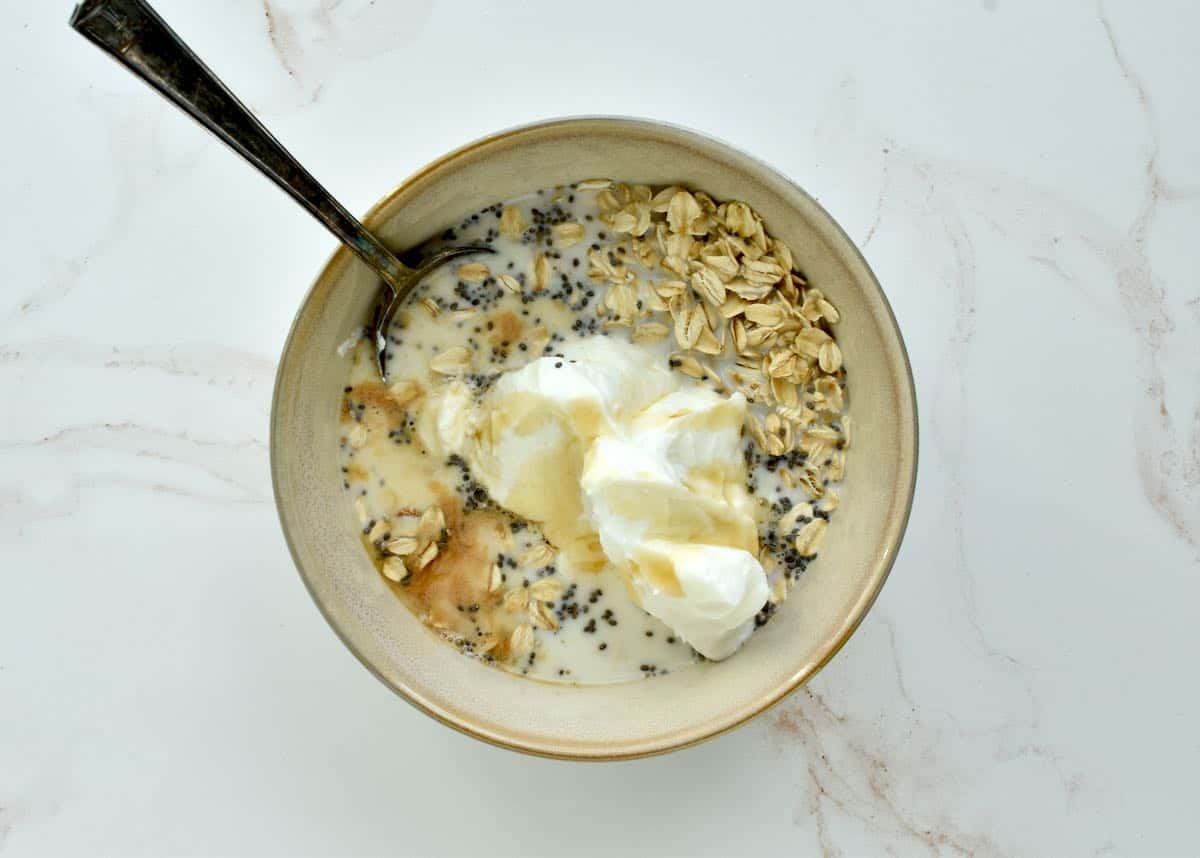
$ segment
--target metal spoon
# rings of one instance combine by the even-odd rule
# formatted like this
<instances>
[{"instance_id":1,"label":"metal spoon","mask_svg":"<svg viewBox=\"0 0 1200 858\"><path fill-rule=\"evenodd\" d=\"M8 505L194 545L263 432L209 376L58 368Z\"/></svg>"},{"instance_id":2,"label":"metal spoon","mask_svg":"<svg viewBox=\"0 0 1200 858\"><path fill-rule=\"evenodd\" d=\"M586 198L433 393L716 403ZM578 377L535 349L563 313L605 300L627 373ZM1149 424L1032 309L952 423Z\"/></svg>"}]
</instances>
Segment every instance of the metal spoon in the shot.
<instances>
[{"instance_id":1,"label":"metal spoon","mask_svg":"<svg viewBox=\"0 0 1200 858\"><path fill-rule=\"evenodd\" d=\"M387 332L396 311L423 276L448 260L469 253L492 252L491 248L480 246L453 247L436 252L412 268L406 266L320 185L215 75L143 0L86 0L75 7L69 25L104 50L232 148L296 200L381 276L385 286L369 324L374 336L380 378L387 382Z\"/></svg>"}]
</instances>

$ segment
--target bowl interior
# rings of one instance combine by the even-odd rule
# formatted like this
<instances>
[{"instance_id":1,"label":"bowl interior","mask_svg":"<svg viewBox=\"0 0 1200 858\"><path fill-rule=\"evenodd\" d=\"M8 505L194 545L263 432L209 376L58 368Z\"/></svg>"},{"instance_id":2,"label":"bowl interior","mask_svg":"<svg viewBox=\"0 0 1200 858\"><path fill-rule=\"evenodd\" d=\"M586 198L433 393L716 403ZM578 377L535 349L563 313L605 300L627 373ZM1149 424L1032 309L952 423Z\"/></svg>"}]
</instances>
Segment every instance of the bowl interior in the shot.
<instances>
[{"instance_id":1,"label":"bowl interior","mask_svg":"<svg viewBox=\"0 0 1200 858\"><path fill-rule=\"evenodd\" d=\"M362 324L374 295L375 276L342 248L331 258L299 311L279 367L271 430L272 469L281 520L298 568L316 603L344 642L382 681L436 718L485 740L534 753L582 758L630 757L679 747L721 732L756 714L810 677L841 646L870 606L890 569L911 505L916 462L915 402L905 351L890 310L869 268L844 233L808 195L756 160L691 132L645 121L581 118L507 131L454 152L414 176L371 211L366 223L394 246L411 246L485 205L541 187L601 176L656 185L683 183L722 199L742 199L762 214L770 232L786 241L807 278L830 296L843 315L836 329L849 373L849 412L856 423L842 499L818 561L809 568L772 621L733 658L647 681L596 687L565 687L521 679L464 657L429 632L383 584L362 549L350 500L341 490L337 456L337 412L347 367L337 348Z\"/></svg>"}]
</instances>

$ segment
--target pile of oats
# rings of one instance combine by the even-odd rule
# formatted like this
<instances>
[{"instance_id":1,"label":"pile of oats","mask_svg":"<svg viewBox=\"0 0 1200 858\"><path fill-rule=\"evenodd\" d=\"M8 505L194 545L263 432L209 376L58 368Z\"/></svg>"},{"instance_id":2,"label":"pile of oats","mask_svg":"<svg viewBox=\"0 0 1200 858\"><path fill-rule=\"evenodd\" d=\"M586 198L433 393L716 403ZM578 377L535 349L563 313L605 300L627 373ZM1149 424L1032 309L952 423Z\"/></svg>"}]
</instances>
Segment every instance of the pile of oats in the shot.
<instances>
[{"instance_id":1,"label":"pile of oats","mask_svg":"<svg viewBox=\"0 0 1200 858\"><path fill-rule=\"evenodd\" d=\"M430 506L420 513L410 508L403 509L396 517L371 520L364 500L360 496L355 503L360 522L370 529L365 534L368 542L376 545L384 559L379 569L386 578L397 583L406 583L413 573L430 565L436 558L447 535L445 515L439 506Z\"/></svg>"},{"instance_id":2,"label":"pile of oats","mask_svg":"<svg viewBox=\"0 0 1200 858\"><path fill-rule=\"evenodd\" d=\"M671 365L689 376L710 383L719 393L740 390L751 404L745 428L761 451L778 461L778 475L785 486L802 488L810 503L796 505L780 523L792 534L796 551L805 558L817 554L828 522L813 512L829 513L838 506L838 494L828 485L842 481L852 425L846 410L844 360L831 328L840 318L837 308L795 269L792 252L784 242L768 235L761 217L744 202L717 202L705 193L678 186L662 188L592 180L578 184L578 190L595 189L600 219L619 237L610 246L590 249L588 277L609 287L597 310L606 327L628 327L635 342L654 343L674 338ZM779 601L787 588L776 588Z\"/></svg>"}]
</instances>

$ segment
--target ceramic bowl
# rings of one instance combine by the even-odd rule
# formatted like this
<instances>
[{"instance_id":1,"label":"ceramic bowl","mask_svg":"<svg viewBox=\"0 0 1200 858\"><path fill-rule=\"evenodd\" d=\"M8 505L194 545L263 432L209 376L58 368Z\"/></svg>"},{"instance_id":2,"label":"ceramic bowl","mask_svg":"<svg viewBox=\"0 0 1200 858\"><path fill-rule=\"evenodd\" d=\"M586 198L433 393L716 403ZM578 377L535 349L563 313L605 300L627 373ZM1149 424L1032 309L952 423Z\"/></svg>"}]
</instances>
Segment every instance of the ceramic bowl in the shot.
<instances>
[{"instance_id":1,"label":"ceramic bowl","mask_svg":"<svg viewBox=\"0 0 1200 858\"><path fill-rule=\"evenodd\" d=\"M836 332L848 368L849 409L856 426L842 498L818 561L808 569L774 619L728 661L702 664L655 679L613 685L576 687L530 681L467 658L432 634L386 587L359 542L357 519L339 478L337 413L348 364L337 348L363 324L376 291L376 277L344 248L337 250L317 278L297 314L279 364L271 422L271 462L276 500L285 536L304 583L329 624L361 662L392 690L437 720L487 742L533 754L576 759L627 759L681 748L729 730L768 708L814 675L844 644L875 600L892 565L909 515L916 473L917 429L913 380L900 332L880 286L852 241L807 193L763 163L700 134L658 123L618 118L584 118L551 121L502 132L454 151L413 175L369 211L364 222L393 247L410 247L486 205L536 189L601 176L655 185L686 184L719 198L745 200L764 217L768 230L791 246L799 269L831 298L842 314Z\"/></svg>"}]
</instances>

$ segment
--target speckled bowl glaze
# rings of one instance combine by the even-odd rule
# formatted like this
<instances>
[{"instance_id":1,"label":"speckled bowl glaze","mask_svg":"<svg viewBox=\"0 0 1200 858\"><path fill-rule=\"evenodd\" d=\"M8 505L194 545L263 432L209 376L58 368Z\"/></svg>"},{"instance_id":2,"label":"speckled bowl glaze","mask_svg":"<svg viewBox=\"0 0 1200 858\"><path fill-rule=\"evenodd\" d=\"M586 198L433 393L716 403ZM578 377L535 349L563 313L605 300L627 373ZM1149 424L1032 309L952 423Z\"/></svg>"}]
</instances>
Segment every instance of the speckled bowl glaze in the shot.
<instances>
[{"instance_id":1,"label":"speckled bowl glaze","mask_svg":"<svg viewBox=\"0 0 1200 858\"><path fill-rule=\"evenodd\" d=\"M913 382L905 348L886 297L860 253L831 217L799 187L757 160L697 133L658 123L620 118L582 118L545 122L495 134L449 154L410 177L368 212L364 222L395 247L409 247L486 205L542 187L602 176L657 185L687 184L721 199L744 199L764 217L769 231L789 244L806 277L830 296L843 316L835 331L845 356L855 433L842 498L819 559L802 577L777 615L732 658L645 681L605 686L574 687L529 681L469 659L431 634L385 586L361 547L353 506L342 490L337 454L338 408L347 366L337 347L363 323L376 291L376 277L344 248L338 249L318 277L297 315L279 364L271 423L271 460L275 494L283 529L302 578L329 624L365 666L398 694L431 716L476 738L519 751L554 757L600 760L631 758L681 748L729 730L768 708L814 675L845 643L875 600L891 568L908 519L916 475L917 427Z\"/></svg>"}]
</instances>

